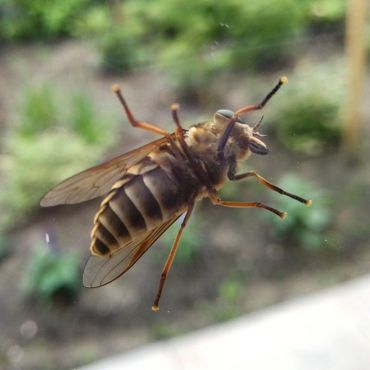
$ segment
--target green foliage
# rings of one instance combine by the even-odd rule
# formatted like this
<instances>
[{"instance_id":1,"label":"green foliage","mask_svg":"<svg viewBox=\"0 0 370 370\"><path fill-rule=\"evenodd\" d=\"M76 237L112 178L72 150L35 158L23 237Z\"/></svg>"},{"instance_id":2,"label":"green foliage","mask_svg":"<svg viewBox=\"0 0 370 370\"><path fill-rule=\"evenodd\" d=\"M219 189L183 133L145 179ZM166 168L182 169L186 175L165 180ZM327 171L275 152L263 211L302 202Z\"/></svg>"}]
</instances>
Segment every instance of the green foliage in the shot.
<instances>
[{"instance_id":1,"label":"green foliage","mask_svg":"<svg viewBox=\"0 0 370 370\"><path fill-rule=\"evenodd\" d=\"M236 303L245 292L245 284L236 274L232 274L224 279L218 288L218 304L210 306L207 303L203 308L207 313L207 317L212 317L212 320L216 322L224 322L233 319L241 314L240 309L240 305Z\"/></svg>"},{"instance_id":2,"label":"green foliage","mask_svg":"<svg viewBox=\"0 0 370 370\"><path fill-rule=\"evenodd\" d=\"M216 2L209 0L190 1L180 0L159 0L155 1L137 0L102 2L91 0L1 0L0 5L0 37L19 40L50 39L68 36L81 37L94 43L101 54L101 62L104 69L111 72L127 72L145 65L158 66L168 74L174 86L185 93L197 91L207 86L223 70L239 69L244 71L276 66L293 57L294 46L297 37L303 35L310 23L316 26L335 23L343 19L345 8L344 1L332 0L303 0L299 2L292 0L253 0L249 1L235 0Z\"/></svg>"},{"instance_id":3,"label":"green foliage","mask_svg":"<svg viewBox=\"0 0 370 370\"><path fill-rule=\"evenodd\" d=\"M278 138L286 147L295 151L310 154L319 154L329 148L339 144L340 134L340 127L338 123L338 106L331 102L329 98L317 95L317 92L312 92L311 96L301 97L297 97L294 101L290 101L291 105L285 109L281 117L278 132Z\"/></svg>"},{"instance_id":4,"label":"green foliage","mask_svg":"<svg viewBox=\"0 0 370 370\"><path fill-rule=\"evenodd\" d=\"M155 340L162 340L170 338L176 335L176 333L170 326L170 325L165 322L161 323L162 322L158 322L153 325L152 330L152 334Z\"/></svg>"},{"instance_id":5,"label":"green foliage","mask_svg":"<svg viewBox=\"0 0 370 370\"><path fill-rule=\"evenodd\" d=\"M0 204L6 211L0 215L0 225L4 228L22 220L32 212L37 206L43 193L58 182L70 175L94 163L113 141L112 126L106 119L99 118L94 111L92 104L88 99L81 96L72 101L71 117L65 117L66 104L62 104L64 110L59 110L55 104L56 97L46 86L40 89L27 90L19 110L20 114L17 118L17 123L6 142L8 155L2 158L2 171L4 175L4 187L0 195ZM64 127L63 122L70 122L70 126ZM100 122L104 122L104 131Z\"/></svg>"},{"instance_id":6,"label":"green foliage","mask_svg":"<svg viewBox=\"0 0 370 370\"><path fill-rule=\"evenodd\" d=\"M77 297L81 287L79 268L79 258L77 254L73 252L55 250L44 245L34 249L26 269L22 284L23 288L27 294L34 297L42 303L47 303L51 302L56 298L61 296L69 300Z\"/></svg>"},{"instance_id":7,"label":"green foliage","mask_svg":"<svg viewBox=\"0 0 370 370\"><path fill-rule=\"evenodd\" d=\"M94 148L88 145L78 137L68 132L46 132L33 139L26 138L19 135L15 136L9 140L8 145L10 153L3 164L4 168L5 182L4 188L0 196L0 202L7 211L0 219L3 226L7 227L17 222L24 220L38 204L43 193L65 177L74 173L92 163L96 156Z\"/></svg>"},{"instance_id":8,"label":"green foliage","mask_svg":"<svg viewBox=\"0 0 370 370\"><path fill-rule=\"evenodd\" d=\"M234 301L226 301L221 298L216 304L204 304L202 309L205 313L207 318L208 318L213 322L220 323L224 322L229 321L238 317L243 314L241 306Z\"/></svg>"},{"instance_id":9,"label":"green foliage","mask_svg":"<svg viewBox=\"0 0 370 370\"><path fill-rule=\"evenodd\" d=\"M152 2L131 0L109 6L99 5L90 8L78 23L77 34L90 38L95 38L98 49L102 52L104 66L111 70L120 70L125 72L144 64L158 65L169 74L174 85L183 89L193 88L201 86L223 69L238 69L255 68L274 62L282 56L289 54L290 44L304 28L306 20L305 14L306 8L293 0L284 0L278 3L274 0L216 2L208 0L201 0L196 2L163 0Z\"/></svg>"},{"instance_id":10,"label":"green foliage","mask_svg":"<svg viewBox=\"0 0 370 370\"><path fill-rule=\"evenodd\" d=\"M76 133L80 137L84 139L87 143L96 144L101 144L107 139L103 137L106 135L107 128L109 129L102 120L102 119L98 117L94 108L91 101L86 96L80 95L76 95L72 103L72 113L69 121L72 131Z\"/></svg>"},{"instance_id":11,"label":"green foliage","mask_svg":"<svg viewBox=\"0 0 370 370\"><path fill-rule=\"evenodd\" d=\"M278 138L284 146L291 150L312 155L319 154L329 149L339 145L341 133L342 113L341 108L343 99L344 83L342 79L343 73L337 73L341 65L334 64L330 66L326 65L321 69L316 69L304 68L296 72L290 79L293 82L287 86L285 93L288 95L280 105L274 119Z\"/></svg>"},{"instance_id":12,"label":"green foliage","mask_svg":"<svg viewBox=\"0 0 370 370\"><path fill-rule=\"evenodd\" d=\"M324 26L325 29L332 25L343 21L345 17L346 5L347 5L345 1L337 0L306 0L308 12L308 16L311 24L316 27L320 26Z\"/></svg>"},{"instance_id":13,"label":"green foliage","mask_svg":"<svg viewBox=\"0 0 370 370\"><path fill-rule=\"evenodd\" d=\"M309 250L314 251L327 248L336 248L336 239L328 232L328 227L332 219L332 213L330 209L330 197L321 191L314 189L312 185L301 179L295 175L291 174L285 176L278 185L287 191L306 197L313 200L313 206L307 207L301 203L287 197L282 196L278 198L278 204L276 208L286 211L288 215L286 219L282 220L276 217L268 217L269 226L274 233L276 238L279 238L283 245L297 245Z\"/></svg>"},{"instance_id":14,"label":"green foliage","mask_svg":"<svg viewBox=\"0 0 370 370\"><path fill-rule=\"evenodd\" d=\"M86 12L85 16L80 18L77 24L75 33L80 36L89 40L93 40L94 43L101 55L101 64L104 70L110 72L123 72L127 73L139 65L139 54L144 53L147 55L144 47L139 44L140 34L140 20L136 19L134 16L124 12L123 8L118 3L110 7L105 4L96 5Z\"/></svg>"},{"instance_id":15,"label":"green foliage","mask_svg":"<svg viewBox=\"0 0 370 370\"><path fill-rule=\"evenodd\" d=\"M238 317L243 314L239 308L228 305L227 306L223 306L213 309L211 313L209 314L212 316L212 320L219 323L229 321Z\"/></svg>"},{"instance_id":16,"label":"green foliage","mask_svg":"<svg viewBox=\"0 0 370 370\"><path fill-rule=\"evenodd\" d=\"M51 90L48 86L42 86L37 89L31 88L27 88L24 93L23 100L20 106L20 112L21 120L18 132L23 136L35 136L52 127L54 127L58 118L56 106L55 98Z\"/></svg>"},{"instance_id":17,"label":"green foliage","mask_svg":"<svg viewBox=\"0 0 370 370\"><path fill-rule=\"evenodd\" d=\"M231 276L224 280L221 284L219 288L219 294L220 298L224 301L234 302L239 298L242 293L244 289L244 286L240 280L236 278Z\"/></svg>"},{"instance_id":18,"label":"green foliage","mask_svg":"<svg viewBox=\"0 0 370 370\"><path fill-rule=\"evenodd\" d=\"M81 15L90 1L88 0L65 0L61 1L55 0L2 0L0 3L0 36L9 39L25 40L44 39L51 39L64 36L70 36L72 33L74 20Z\"/></svg>"}]
</instances>

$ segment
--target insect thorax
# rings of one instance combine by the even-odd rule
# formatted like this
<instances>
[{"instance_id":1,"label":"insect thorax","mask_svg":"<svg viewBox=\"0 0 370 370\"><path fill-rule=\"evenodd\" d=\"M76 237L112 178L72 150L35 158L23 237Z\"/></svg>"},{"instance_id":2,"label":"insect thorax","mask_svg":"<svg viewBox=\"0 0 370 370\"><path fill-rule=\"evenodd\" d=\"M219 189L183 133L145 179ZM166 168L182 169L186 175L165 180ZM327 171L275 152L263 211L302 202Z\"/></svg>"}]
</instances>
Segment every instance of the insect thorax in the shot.
<instances>
[{"instance_id":1,"label":"insect thorax","mask_svg":"<svg viewBox=\"0 0 370 370\"><path fill-rule=\"evenodd\" d=\"M218 147L220 139L228 123L209 121L194 126L189 129L186 140L189 147L194 156L200 160L204 167L213 185L219 187L223 185L227 177L227 172L231 162L246 160L250 154L248 147L248 130L247 125L236 124L229 138L224 150L224 155L221 160L218 154Z\"/></svg>"}]
</instances>

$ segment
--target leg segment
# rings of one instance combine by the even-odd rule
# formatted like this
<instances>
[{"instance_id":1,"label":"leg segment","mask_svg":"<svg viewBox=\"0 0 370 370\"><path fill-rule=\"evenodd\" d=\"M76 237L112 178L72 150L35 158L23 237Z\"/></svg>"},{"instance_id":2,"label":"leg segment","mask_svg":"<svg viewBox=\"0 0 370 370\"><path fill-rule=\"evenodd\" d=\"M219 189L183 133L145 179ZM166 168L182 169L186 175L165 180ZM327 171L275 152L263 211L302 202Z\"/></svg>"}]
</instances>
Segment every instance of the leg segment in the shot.
<instances>
[{"instance_id":1,"label":"leg segment","mask_svg":"<svg viewBox=\"0 0 370 370\"><path fill-rule=\"evenodd\" d=\"M258 110L262 109L271 98L280 88L283 84L287 83L287 79L285 76L280 78L278 82L274 87L265 97L260 103L249 105L246 106L241 108L235 113L237 116L251 111Z\"/></svg>"},{"instance_id":2,"label":"leg segment","mask_svg":"<svg viewBox=\"0 0 370 370\"><path fill-rule=\"evenodd\" d=\"M262 208L267 210L277 215L282 219L286 218L287 214L286 212L282 212L276 209L259 202L248 202L228 201L224 201L217 197L211 197L211 200L213 204L226 207L237 208Z\"/></svg>"},{"instance_id":3,"label":"leg segment","mask_svg":"<svg viewBox=\"0 0 370 370\"><path fill-rule=\"evenodd\" d=\"M190 218L192 211L194 207L194 202L188 206L188 209L184 219L177 234L174 242L172 246L169 254L161 274L159 285L157 293L156 298L152 307L152 311L159 311L159 302L164 285L165 281L170 270L181 238L183 232Z\"/></svg>"},{"instance_id":4,"label":"leg segment","mask_svg":"<svg viewBox=\"0 0 370 370\"><path fill-rule=\"evenodd\" d=\"M187 145L185 141L184 130L180 122L178 117L178 113L179 105L175 103L171 105L171 111L173 119L176 125L176 135L178 138L183 148L186 147L187 149Z\"/></svg>"},{"instance_id":5,"label":"leg segment","mask_svg":"<svg viewBox=\"0 0 370 370\"><path fill-rule=\"evenodd\" d=\"M230 167L230 170L228 174L229 179L235 181L250 177L256 177L259 182L263 185L272 190L279 193L279 194L287 196L309 206L312 204L312 200L307 200L299 196L287 192L275 185L271 183L263 177L254 171L250 171L243 173L239 174L235 174L233 167Z\"/></svg>"},{"instance_id":6,"label":"leg segment","mask_svg":"<svg viewBox=\"0 0 370 370\"><path fill-rule=\"evenodd\" d=\"M121 88L118 84L114 84L112 87L113 92L116 94L119 100L123 107L128 119L130 123L133 127L137 127L160 135L169 137L170 135L169 133L153 124L142 121L140 121L136 120L129 108L121 92Z\"/></svg>"}]
</instances>

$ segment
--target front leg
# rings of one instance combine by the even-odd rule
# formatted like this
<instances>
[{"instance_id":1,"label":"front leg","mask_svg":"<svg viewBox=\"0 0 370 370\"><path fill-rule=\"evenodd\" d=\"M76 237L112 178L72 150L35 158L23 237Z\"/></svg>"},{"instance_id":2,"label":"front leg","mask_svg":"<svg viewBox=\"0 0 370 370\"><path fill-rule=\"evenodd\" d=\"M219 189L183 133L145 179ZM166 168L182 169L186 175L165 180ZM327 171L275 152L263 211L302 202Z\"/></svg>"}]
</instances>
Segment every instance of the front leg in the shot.
<instances>
[{"instance_id":1,"label":"front leg","mask_svg":"<svg viewBox=\"0 0 370 370\"><path fill-rule=\"evenodd\" d=\"M263 177L254 171L253 170L238 174L236 174L236 162L233 162L230 166L228 173L228 177L231 181L235 181L244 179L250 177L255 177L263 185L274 191L279 193L279 194L287 196L296 200L311 207L312 200L307 200L299 196L290 193L285 191L279 187L271 183Z\"/></svg>"},{"instance_id":2,"label":"front leg","mask_svg":"<svg viewBox=\"0 0 370 370\"><path fill-rule=\"evenodd\" d=\"M136 119L132 113L122 94L120 86L118 84L114 84L112 87L113 92L116 94L123 108L128 120L130 124L134 127L140 128L150 132L164 136L170 139L171 141L171 137L169 133L157 126L151 123L149 123L142 121Z\"/></svg>"}]
</instances>

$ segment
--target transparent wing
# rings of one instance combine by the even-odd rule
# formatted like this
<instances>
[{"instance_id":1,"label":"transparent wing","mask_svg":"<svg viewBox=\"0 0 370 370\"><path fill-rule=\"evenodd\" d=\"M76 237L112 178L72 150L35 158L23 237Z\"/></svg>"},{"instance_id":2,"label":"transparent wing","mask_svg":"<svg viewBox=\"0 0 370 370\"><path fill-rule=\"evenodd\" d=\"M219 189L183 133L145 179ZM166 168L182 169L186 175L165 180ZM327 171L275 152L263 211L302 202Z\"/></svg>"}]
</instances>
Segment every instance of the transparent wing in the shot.
<instances>
[{"instance_id":1,"label":"transparent wing","mask_svg":"<svg viewBox=\"0 0 370 370\"><path fill-rule=\"evenodd\" d=\"M117 180L123 176L127 169L138 162L153 150L168 142L168 138L161 138L150 143L119 156L113 159L96 166L83 171L65 180L47 192L41 200L40 205L44 207L53 206L61 204L73 204L83 202L106 194Z\"/></svg>"},{"instance_id":2,"label":"transparent wing","mask_svg":"<svg viewBox=\"0 0 370 370\"><path fill-rule=\"evenodd\" d=\"M109 258L99 257L91 255L86 263L83 275L83 283L85 287L99 287L107 284L113 281L119 277L132 267L137 261L153 244L176 220L180 217L182 213L178 213L164 223L148 232L124 245Z\"/></svg>"}]
</instances>

